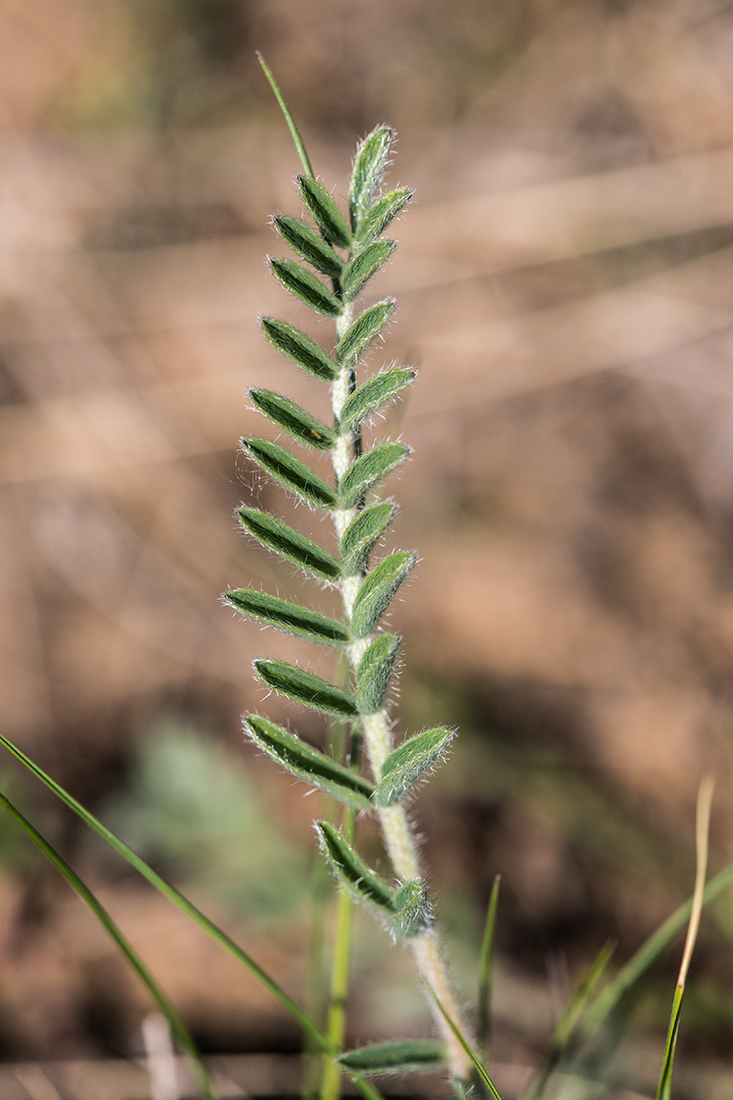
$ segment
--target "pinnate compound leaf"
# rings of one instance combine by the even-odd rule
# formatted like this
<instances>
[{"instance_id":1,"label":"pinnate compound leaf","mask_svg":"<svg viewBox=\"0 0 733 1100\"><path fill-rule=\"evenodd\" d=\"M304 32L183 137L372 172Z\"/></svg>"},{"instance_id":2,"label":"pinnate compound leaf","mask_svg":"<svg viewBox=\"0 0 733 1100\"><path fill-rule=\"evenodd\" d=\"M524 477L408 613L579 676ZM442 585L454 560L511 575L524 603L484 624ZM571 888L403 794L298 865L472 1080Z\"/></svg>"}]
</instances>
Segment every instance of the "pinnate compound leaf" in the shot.
<instances>
[{"instance_id":1,"label":"pinnate compound leaf","mask_svg":"<svg viewBox=\"0 0 733 1100\"><path fill-rule=\"evenodd\" d=\"M396 396L406 387L410 385L416 376L416 372L408 368L393 368L378 373L366 381L353 392L344 405L340 419L341 427L350 429L358 426L377 409Z\"/></svg>"},{"instance_id":2,"label":"pinnate compound leaf","mask_svg":"<svg viewBox=\"0 0 733 1100\"><path fill-rule=\"evenodd\" d=\"M341 307L339 300L315 275L294 261L280 258L272 258L269 263L273 273L287 290L311 308L326 316L335 317L339 314Z\"/></svg>"},{"instance_id":3,"label":"pinnate compound leaf","mask_svg":"<svg viewBox=\"0 0 733 1100\"><path fill-rule=\"evenodd\" d=\"M386 501L364 508L351 523L342 536L340 547L344 573L348 575L358 572L363 568L374 547L392 520L398 508L392 501Z\"/></svg>"},{"instance_id":4,"label":"pinnate compound leaf","mask_svg":"<svg viewBox=\"0 0 733 1100\"><path fill-rule=\"evenodd\" d=\"M395 939L406 939L420 934L426 930L432 922L432 910L427 893L427 888L423 882L415 880L405 883L395 896L395 903L396 911L388 923L388 930Z\"/></svg>"},{"instance_id":5,"label":"pinnate compound leaf","mask_svg":"<svg viewBox=\"0 0 733 1100\"><path fill-rule=\"evenodd\" d=\"M361 502L369 489L381 481L405 460L410 451L407 446L397 443L385 443L375 447L355 460L347 470L339 484L338 494L342 507L347 508L353 507Z\"/></svg>"},{"instance_id":6,"label":"pinnate compound leaf","mask_svg":"<svg viewBox=\"0 0 733 1100\"><path fill-rule=\"evenodd\" d=\"M285 488L291 491L311 506L323 509L331 509L337 505L338 499L333 489L324 482L307 466L277 444L265 439L249 439L242 441L242 447L260 466Z\"/></svg>"},{"instance_id":7,"label":"pinnate compound leaf","mask_svg":"<svg viewBox=\"0 0 733 1100\"><path fill-rule=\"evenodd\" d=\"M246 731L259 747L297 777L324 791L339 801L359 810L373 810L373 803L369 801L373 790L372 784L356 772L339 764L330 757L318 751L284 728L257 715L248 715L245 720Z\"/></svg>"},{"instance_id":8,"label":"pinnate compound leaf","mask_svg":"<svg viewBox=\"0 0 733 1100\"><path fill-rule=\"evenodd\" d=\"M359 226L358 237L361 245L379 236L397 215L401 212L412 197L413 191L408 188L400 188L388 192L377 199L364 217Z\"/></svg>"},{"instance_id":9,"label":"pinnate compound leaf","mask_svg":"<svg viewBox=\"0 0 733 1100\"><path fill-rule=\"evenodd\" d=\"M392 915L395 910L395 891L378 875L366 865L346 839L330 822L318 821L316 826L322 850L333 873L358 899L376 907L385 915Z\"/></svg>"},{"instance_id":10,"label":"pinnate compound leaf","mask_svg":"<svg viewBox=\"0 0 733 1100\"><path fill-rule=\"evenodd\" d=\"M356 233L362 219L371 206L379 189L394 133L392 128L381 126L371 132L358 146L350 186L350 215L352 228Z\"/></svg>"},{"instance_id":11,"label":"pinnate compound leaf","mask_svg":"<svg viewBox=\"0 0 733 1100\"><path fill-rule=\"evenodd\" d=\"M340 277L344 266L343 262L327 241L302 220L295 217L280 215L273 219L275 227L282 238L304 259L322 273L333 278Z\"/></svg>"},{"instance_id":12,"label":"pinnate compound leaf","mask_svg":"<svg viewBox=\"0 0 733 1100\"><path fill-rule=\"evenodd\" d=\"M419 734L407 740L389 754L383 766L382 775L375 794L375 800L379 806L388 806L396 802L428 771L434 767L445 754L455 736L455 732L442 728L437 728Z\"/></svg>"},{"instance_id":13,"label":"pinnate compound leaf","mask_svg":"<svg viewBox=\"0 0 733 1100\"><path fill-rule=\"evenodd\" d=\"M316 449L327 450L333 446L336 438L333 430L286 397L265 389L250 389L249 394L254 405L273 422L304 444Z\"/></svg>"},{"instance_id":14,"label":"pinnate compound leaf","mask_svg":"<svg viewBox=\"0 0 733 1100\"><path fill-rule=\"evenodd\" d=\"M227 602L242 614L278 628L293 635L315 643L337 646L346 645L350 640L349 632L342 623L321 614L268 594L249 589L237 589L224 594Z\"/></svg>"},{"instance_id":15,"label":"pinnate compound leaf","mask_svg":"<svg viewBox=\"0 0 733 1100\"><path fill-rule=\"evenodd\" d=\"M352 238L351 230L338 207L332 198L319 182L312 177L304 176L297 176L297 183L303 201L325 238L334 245L346 248L350 246Z\"/></svg>"},{"instance_id":16,"label":"pinnate compound leaf","mask_svg":"<svg viewBox=\"0 0 733 1100\"><path fill-rule=\"evenodd\" d=\"M264 683L272 689L296 701L319 711L341 717L350 718L356 717L358 713L353 697L337 686L305 670L281 661L260 659L254 662L254 668Z\"/></svg>"},{"instance_id":17,"label":"pinnate compound leaf","mask_svg":"<svg viewBox=\"0 0 733 1100\"><path fill-rule=\"evenodd\" d=\"M356 255L348 264L343 273L342 283L344 295L347 301L353 301L367 282L390 256L396 247L396 242L391 240L373 242L360 251Z\"/></svg>"},{"instance_id":18,"label":"pinnate compound leaf","mask_svg":"<svg viewBox=\"0 0 733 1100\"><path fill-rule=\"evenodd\" d=\"M367 576L358 593L354 605L352 617L352 632L356 638L365 637L372 631L387 608L396 591L409 574L416 562L416 556L409 552L397 552L389 556L375 566Z\"/></svg>"},{"instance_id":19,"label":"pinnate compound leaf","mask_svg":"<svg viewBox=\"0 0 733 1100\"><path fill-rule=\"evenodd\" d=\"M356 701L360 714L370 714L380 710L383 704L389 685L401 638L393 634L385 633L379 635L370 645L362 657L357 672Z\"/></svg>"},{"instance_id":20,"label":"pinnate compound leaf","mask_svg":"<svg viewBox=\"0 0 733 1100\"><path fill-rule=\"evenodd\" d=\"M447 1058L445 1045L437 1041L426 1039L408 1039L375 1044L342 1054L335 1061L350 1072L367 1075L379 1075L408 1072L430 1072L444 1065Z\"/></svg>"},{"instance_id":21,"label":"pinnate compound leaf","mask_svg":"<svg viewBox=\"0 0 733 1100\"><path fill-rule=\"evenodd\" d=\"M274 318L264 317L261 323L267 337L279 351L291 359L310 374L323 381L331 382L338 376L339 365L314 341L295 327Z\"/></svg>"},{"instance_id":22,"label":"pinnate compound leaf","mask_svg":"<svg viewBox=\"0 0 733 1100\"><path fill-rule=\"evenodd\" d=\"M377 335L389 318L394 310L395 304L393 300L386 300L375 304L363 311L350 327L338 343L337 349L337 357L340 363L349 365L353 364Z\"/></svg>"},{"instance_id":23,"label":"pinnate compound leaf","mask_svg":"<svg viewBox=\"0 0 733 1100\"><path fill-rule=\"evenodd\" d=\"M333 555L307 538L298 531L267 513L255 509L241 508L238 513L241 524L248 532L262 544L298 566L307 573L323 580L336 581L341 575L341 564Z\"/></svg>"}]
</instances>

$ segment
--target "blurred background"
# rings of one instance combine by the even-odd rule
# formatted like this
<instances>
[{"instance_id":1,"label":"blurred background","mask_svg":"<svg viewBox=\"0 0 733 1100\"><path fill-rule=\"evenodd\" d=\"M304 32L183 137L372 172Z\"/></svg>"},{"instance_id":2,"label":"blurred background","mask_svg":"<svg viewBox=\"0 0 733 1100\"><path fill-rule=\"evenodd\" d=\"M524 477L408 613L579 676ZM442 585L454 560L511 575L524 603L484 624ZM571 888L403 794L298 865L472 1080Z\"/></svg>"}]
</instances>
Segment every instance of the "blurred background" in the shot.
<instances>
[{"instance_id":1,"label":"blurred background","mask_svg":"<svg viewBox=\"0 0 733 1100\"><path fill-rule=\"evenodd\" d=\"M317 173L343 200L355 141L383 121L400 133L390 181L415 187L415 202L396 230L401 247L370 295L395 294L399 307L384 348L369 360L418 365L419 384L378 430L405 437L415 454L391 489L401 506L388 546L418 550L422 561L390 618L406 657L396 710L401 733L444 722L461 728L454 755L423 791L414 811L454 952L462 997L472 998L483 915L494 875L502 873L495 1000L497 1079L512 1097L589 962L611 937L617 967L690 892L694 874L694 797L702 773L716 773L712 869L731 860L730 716L733 680L733 6L722 0L370 0L33 0L2 0L0 81L0 729L215 915L298 998L303 992L314 801L242 741L240 712L263 707L319 745L324 728L258 689L249 664L259 654L300 657L326 675L325 657L232 617L218 600L226 588L251 585L319 604L321 595L236 531L235 507L254 502L327 539L317 520L263 480L236 448L239 436L268 430L248 406L247 387L264 384L320 411L324 394L266 345L257 315L304 318L266 271L265 254L281 251L267 220L274 211L301 212L292 182L299 165L253 50L264 52L300 125ZM139 1026L150 1005L93 921L8 822L0 820L0 1043L4 1097L37 1100L146 1097L143 1078L93 1076L143 1052ZM228 1057L229 1096L288 1094L271 1056L298 1052L299 1034L252 981L97 845L8 759L0 762L0 782L86 876L156 972L207 1052ZM681 1037L677 1096L721 1100L733 1095L733 900L728 896L704 918ZM349 1037L358 1043L431 1028L406 960L359 914ZM605 1070L609 1097L653 1093L679 954L677 944L629 1011L629 1042Z\"/></svg>"}]
</instances>

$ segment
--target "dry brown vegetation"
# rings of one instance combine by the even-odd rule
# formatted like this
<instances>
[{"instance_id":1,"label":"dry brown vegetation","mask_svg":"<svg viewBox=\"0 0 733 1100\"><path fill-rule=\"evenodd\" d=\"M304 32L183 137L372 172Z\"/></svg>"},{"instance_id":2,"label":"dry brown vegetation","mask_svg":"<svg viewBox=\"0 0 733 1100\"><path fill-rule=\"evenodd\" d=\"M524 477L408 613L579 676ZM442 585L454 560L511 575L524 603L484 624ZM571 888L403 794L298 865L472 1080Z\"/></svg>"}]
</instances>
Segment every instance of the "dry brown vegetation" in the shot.
<instances>
[{"instance_id":1,"label":"dry brown vegetation","mask_svg":"<svg viewBox=\"0 0 733 1100\"><path fill-rule=\"evenodd\" d=\"M730 858L729 716L733 679L733 187L733 13L725 3L639 0L368 4L260 2L135 6L65 2L0 8L4 44L0 80L0 675L3 731L94 807L122 782L148 729L160 715L182 714L228 746L272 802L288 808L288 835L306 860L311 805L239 743L238 713L261 704L248 665L272 640L228 615L216 599L227 586L253 583L285 594L298 583L234 531L233 511L243 500L290 508L235 452L238 436L262 429L244 394L259 383L314 406L316 392L265 344L255 318L291 308L262 261L278 247L266 221L274 207L293 212L295 159L250 53L255 44L266 52L303 127L316 170L330 185L345 180L354 136L386 118L400 130L398 178L416 188L416 206L399 225L400 250L378 290L399 300L384 358L420 366L414 397L387 420L416 450L393 492L401 507L394 540L421 553L421 564L392 623L406 638L400 714L410 729L435 718L463 727L454 767L424 793L421 809L434 876L473 907L484 903L495 871L505 877L498 1057L527 1062L551 1015L546 973L579 966L612 933L625 954L690 890L693 796L704 769L718 774L714 832L717 862ZM11 1057L44 1058L120 1049L145 1008L132 983L123 985L101 934L74 935L79 913L38 867L23 876L11 841L0 906L0 1040ZM212 984L213 952L127 880L103 889L212 1049L292 1046L263 997L226 967ZM729 1059L732 1018L721 992L733 974L722 909L700 951L702 1024L689 1040L689 1058ZM291 988L298 988L303 930L294 924L278 949L259 930L243 932ZM105 872L71 825L25 787L24 794L100 881ZM378 1030L383 1008L364 978L354 1030ZM726 1096L710 1078L681 1079L689 1097ZM514 1003L530 987L538 1018ZM108 1023L88 1028L97 1004ZM382 966L375 946L362 969Z\"/></svg>"}]
</instances>

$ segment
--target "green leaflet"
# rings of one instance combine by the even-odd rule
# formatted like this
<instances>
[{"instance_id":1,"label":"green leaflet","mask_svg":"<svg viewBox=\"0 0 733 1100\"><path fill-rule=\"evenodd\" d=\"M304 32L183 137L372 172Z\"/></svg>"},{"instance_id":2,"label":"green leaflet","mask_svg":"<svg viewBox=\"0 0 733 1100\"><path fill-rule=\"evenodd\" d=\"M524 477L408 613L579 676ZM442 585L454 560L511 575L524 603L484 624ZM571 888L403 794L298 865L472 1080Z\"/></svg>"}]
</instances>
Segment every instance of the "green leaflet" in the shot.
<instances>
[{"instance_id":1,"label":"green leaflet","mask_svg":"<svg viewBox=\"0 0 733 1100\"><path fill-rule=\"evenodd\" d=\"M268 594L248 589L240 589L227 592L224 598L238 611L245 615L282 630L293 635L315 643L337 646L348 644L350 637L348 630L342 623L321 614Z\"/></svg>"},{"instance_id":2,"label":"green leaflet","mask_svg":"<svg viewBox=\"0 0 733 1100\"><path fill-rule=\"evenodd\" d=\"M377 335L391 315L395 307L394 301L390 299L375 304L362 312L359 317L355 320L339 342L337 348L337 358L341 364L352 365Z\"/></svg>"},{"instance_id":3,"label":"green leaflet","mask_svg":"<svg viewBox=\"0 0 733 1100\"><path fill-rule=\"evenodd\" d=\"M400 188L388 192L377 199L365 215L359 226L358 238L361 245L379 236L391 222L404 208L413 195L413 191L408 188Z\"/></svg>"},{"instance_id":4,"label":"green leaflet","mask_svg":"<svg viewBox=\"0 0 733 1100\"><path fill-rule=\"evenodd\" d=\"M388 929L395 940L411 938L424 932L432 922L432 909L429 901L425 884L419 881L409 881L397 893L395 897L395 912L388 922Z\"/></svg>"},{"instance_id":5,"label":"green leaflet","mask_svg":"<svg viewBox=\"0 0 733 1100\"><path fill-rule=\"evenodd\" d=\"M294 261L280 258L272 258L269 263L273 273L287 290L311 308L326 316L337 317L341 308L341 304L334 294L324 286L318 278L309 271Z\"/></svg>"},{"instance_id":6,"label":"green leaflet","mask_svg":"<svg viewBox=\"0 0 733 1100\"><path fill-rule=\"evenodd\" d=\"M359 591L355 601L352 616L352 632L356 638L365 637L370 633L386 610L394 594L409 574L416 561L416 555L409 552L397 552L389 556L375 566L367 576Z\"/></svg>"},{"instance_id":7,"label":"green leaflet","mask_svg":"<svg viewBox=\"0 0 733 1100\"><path fill-rule=\"evenodd\" d=\"M374 713L382 707L389 685L401 638L393 634L385 633L379 635L371 644L362 658L357 671L356 701L360 714Z\"/></svg>"},{"instance_id":8,"label":"green leaflet","mask_svg":"<svg viewBox=\"0 0 733 1100\"><path fill-rule=\"evenodd\" d=\"M334 874L358 899L376 907L382 914L391 916L395 910L395 891L378 875L365 864L342 834L330 822L318 821L316 827L323 852Z\"/></svg>"},{"instance_id":9,"label":"green leaflet","mask_svg":"<svg viewBox=\"0 0 733 1100\"><path fill-rule=\"evenodd\" d=\"M245 720L245 729L254 741L267 753L297 777L319 788L338 800L358 810L372 810L373 806L370 797L373 791L372 784L356 772L339 764L330 757L318 751L284 728L256 715L248 715Z\"/></svg>"},{"instance_id":10,"label":"green leaflet","mask_svg":"<svg viewBox=\"0 0 733 1100\"><path fill-rule=\"evenodd\" d=\"M352 235L350 229L337 205L320 183L313 178L306 176L297 176L297 183L303 201L325 238L333 244L347 249L351 245Z\"/></svg>"},{"instance_id":11,"label":"green leaflet","mask_svg":"<svg viewBox=\"0 0 733 1100\"><path fill-rule=\"evenodd\" d=\"M401 390L410 385L416 376L416 372L408 368L393 368L378 373L358 387L347 400L342 411L340 423L342 427L352 429L358 426L374 411L397 395Z\"/></svg>"},{"instance_id":12,"label":"green leaflet","mask_svg":"<svg viewBox=\"0 0 733 1100\"><path fill-rule=\"evenodd\" d=\"M346 575L357 573L364 567L371 552L393 518L398 508L392 501L385 501L363 509L351 523L342 537L340 548L343 561L343 570Z\"/></svg>"},{"instance_id":13,"label":"green leaflet","mask_svg":"<svg viewBox=\"0 0 733 1100\"><path fill-rule=\"evenodd\" d=\"M335 432L289 399L271 391L262 389L250 389L249 394L254 405L273 422L304 444L316 449L327 450L334 446Z\"/></svg>"},{"instance_id":14,"label":"green leaflet","mask_svg":"<svg viewBox=\"0 0 733 1100\"><path fill-rule=\"evenodd\" d=\"M242 446L258 464L285 488L293 492L311 506L323 509L331 509L337 505L338 499L333 489L324 482L307 466L277 444L265 439L242 440Z\"/></svg>"},{"instance_id":15,"label":"green leaflet","mask_svg":"<svg viewBox=\"0 0 733 1100\"><path fill-rule=\"evenodd\" d=\"M362 502L368 490L382 480L405 460L410 451L407 446L397 443L387 443L376 446L361 456L350 465L339 484L338 494L342 508L351 508Z\"/></svg>"},{"instance_id":16,"label":"green leaflet","mask_svg":"<svg viewBox=\"0 0 733 1100\"><path fill-rule=\"evenodd\" d=\"M396 802L430 769L437 763L447 750L456 733L440 727L417 735L404 742L387 757L382 770L382 777L375 794L375 800L378 806L388 806Z\"/></svg>"},{"instance_id":17,"label":"green leaflet","mask_svg":"<svg viewBox=\"0 0 733 1100\"><path fill-rule=\"evenodd\" d=\"M427 1039L407 1039L375 1044L342 1054L336 1060L338 1064L353 1072L366 1075L379 1075L407 1072L429 1072L444 1066L447 1056L446 1048L442 1043Z\"/></svg>"},{"instance_id":18,"label":"green leaflet","mask_svg":"<svg viewBox=\"0 0 733 1100\"><path fill-rule=\"evenodd\" d=\"M277 349L315 377L323 381L331 382L338 376L339 365L312 339L293 326L274 318L264 317L261 322L266 335Z\"/></svg>"},{"instance_id":19,"label":"green leaflet","mask_svg":"<svg viewBox=\"0 0 733 1100\"><path fill-rule=\"evenodd\" d=\"M323 679L305 670L281 661L260 659L254 662L255 670L266 685L276 691L296 701L319 711L341 717L350 718L356 717L358 713L353 697L343 690Z\"/></svg>"},{"instance_id":20,"label":"green leaflet","mask_svg":"<svg viewBox=\"0 0 733 1100\"><path fill-rule=\"evenodd\" d=\"M355 299L365 284L376 272L383 263L389 258L396 247L396 242L391 240L385 241L375 241L360 251L356 255L347 265L343 272L342 285L345 298L348 302Z\"/></svg>"},{"instance_id":21,"label":"green leaflet","mask_svg":"<svg viewBox=\"0 0 733 1100\"><path fill-rule=\"evenodd\" d=\"M307 573L324 580L335 581L341 576L341 564L335 557L293 528L265 512L253 509L241 508L238 513L241 524L254 538L267 547L298 566Z\"/></svg>"},{"instance_id":22,"label":"green leaflet","mask_svg":"<svg viewBox=\"0 0 733 1100\"><path fill-rule=\"evenodd\" d=\"M358 145L350 186L350 196L349 205L352 230L356 232L362 219L371 206L379 189L394 133L392 129L387 127L377 127Z\"/></svg>"},{"instance_id":23,"label":"green leaflet","mask_svg":"<svg viewBox=\"0 0 733 1100\"><path fill-rule=\"evenodd\" d=\"M273 218L273 223L282 238L304 259L322 273L333 278L340 278L344 266L343 262L330 245L306 223L299 218L283 215Z\"/></svg>"}]
</instances>

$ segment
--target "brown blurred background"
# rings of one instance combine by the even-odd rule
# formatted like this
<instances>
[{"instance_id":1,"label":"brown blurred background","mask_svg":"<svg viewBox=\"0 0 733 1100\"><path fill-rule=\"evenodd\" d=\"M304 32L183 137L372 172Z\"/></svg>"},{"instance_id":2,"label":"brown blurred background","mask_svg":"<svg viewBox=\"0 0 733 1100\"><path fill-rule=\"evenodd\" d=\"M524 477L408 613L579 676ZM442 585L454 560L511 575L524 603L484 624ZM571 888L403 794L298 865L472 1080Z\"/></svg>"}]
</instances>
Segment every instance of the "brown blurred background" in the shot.
<instances>
[{"instance_id":1,"label":"brown blurred background","mask_svg":"<svg viewBox=\"0 0 733 1100\"><path fill-rule=\"evenodd\" d=\"M385 120L400 132L391 180L415 187L416 201L399 226L400 251L371 294L395 294L399 306L382 358L420 366L419 384L379 429L404 436L415 455L391 490L402 507L389 545L418 549L422 562L390 622L405 637L398 728L409 732L440 721L461 727L457 749L415 806L466 999L472 996L482 913L495 872L503 875L496 988L496 1051L511 1095L511 1067L531 1065L578 975L610 935L619 964L691 890L695 791L704 770L717 773L713 866L731 859L730 713L733 656L733 6L720 0L466 0L462 3L250 0L4 0L0 6L0 555L1 729L215 913L300 997L314 801L241 742L239 713L264 706L273 718L296 714L257 688L249 664L257 654L298 656L298 646L231 617L217 599L225 588L249 584L319 603L320 594L235 531L235 506L252 501L318 531L318 521L267 484L237 452L238 436L268 429L247 406L246 388L264 384L320 409L324 395L271 350L257 328L258 313L302 318L266 270L264 255L280 248L267 222L272 211L300 212L292 182L298 161L252 51L264 51L301 126L317 172L343 198L355 139ZM139 1024L149 1005L99 931L8 823L0 822L0 1051L31 1073L16 1095L44 1098L32 1063L139 1055ZM5 760L1 780L95 885L211 1052L298 1051L298 1034L257 989ZM705 919L681 1046L678 1096L722 1100L732 1094L731 900ZM407 965L360 917L351 1026L354 1042L430 1027ZM607 1072L643 1094L653 1090L678 954L671 955L639 1001L623 1066ZM88 1086L43 1077L66 1100ZM307 715L298 728L317 743L324 730ZM311 668L327 672L326 658L303 649Z\"/></svg>"}]
</instances>

